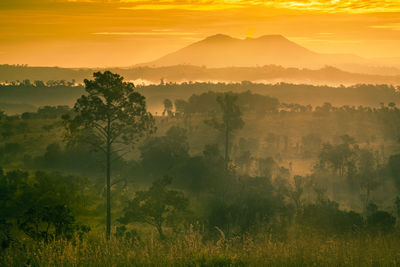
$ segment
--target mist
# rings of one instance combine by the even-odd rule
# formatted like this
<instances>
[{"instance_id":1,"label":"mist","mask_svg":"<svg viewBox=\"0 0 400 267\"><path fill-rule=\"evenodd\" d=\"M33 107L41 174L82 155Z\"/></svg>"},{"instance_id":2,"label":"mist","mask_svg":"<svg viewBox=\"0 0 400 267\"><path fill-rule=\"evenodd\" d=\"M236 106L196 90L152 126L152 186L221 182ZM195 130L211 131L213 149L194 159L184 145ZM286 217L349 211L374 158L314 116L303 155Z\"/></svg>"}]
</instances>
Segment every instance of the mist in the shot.
<instances>
[{"instance_id":1,"label":"mist","mask_svg":"<svg viewBox=\"0 0 400 267\"><path fill-rule=\"evenodd\" d=\"M115 1L20 0L0 2L1 35L0 52L0 266L341 266L399 266L400 260L400 78L398 22L400 5L391 0L380 3L373 1Z\"/></svg>"}]
</instances>

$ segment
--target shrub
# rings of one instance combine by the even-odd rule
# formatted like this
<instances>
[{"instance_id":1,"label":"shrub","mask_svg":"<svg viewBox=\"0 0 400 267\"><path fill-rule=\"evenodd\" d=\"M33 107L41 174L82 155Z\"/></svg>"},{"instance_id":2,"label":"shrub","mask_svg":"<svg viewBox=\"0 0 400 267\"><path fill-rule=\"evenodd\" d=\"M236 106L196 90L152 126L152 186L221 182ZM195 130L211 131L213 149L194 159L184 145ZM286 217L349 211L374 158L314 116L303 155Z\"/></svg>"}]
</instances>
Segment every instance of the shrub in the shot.
<instances>
[{"instance_id":1,"label":"shrub","mask_svg":"<svg viewBox=\"0 0 400 267\"><path fill-rule=\"evenodd\" d=\"M367 217L367 226L370 231L377 232L389 232L393 230L396 222L396 218L394 216L387 212L383 211L376 211Z\"/></svg>"},{"instance_id":2,"label":"shrub","mask_svg":"<svg viewBox=\"0 0 400 267\"><path fill-rule=\"evenodd\" d=\"M318 231L323 232L327 234L341 234L349 232L354 232L363 227L364 225L364 221L361 215L353 211L345 211L339 210L339 206L337 202L329 201L319 202L321 203L311 204L306 206L298 212L297 219L299 224L306 227L310 227Z\"/></svg>"}]
</instances>

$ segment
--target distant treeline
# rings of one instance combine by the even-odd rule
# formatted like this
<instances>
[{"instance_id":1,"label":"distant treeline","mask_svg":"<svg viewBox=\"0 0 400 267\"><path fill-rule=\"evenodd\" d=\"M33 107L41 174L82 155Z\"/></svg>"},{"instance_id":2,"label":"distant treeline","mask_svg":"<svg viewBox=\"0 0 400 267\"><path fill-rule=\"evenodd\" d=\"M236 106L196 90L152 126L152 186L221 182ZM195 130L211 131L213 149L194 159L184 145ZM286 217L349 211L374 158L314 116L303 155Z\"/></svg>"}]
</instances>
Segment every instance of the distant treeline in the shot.
<instances>
[{"instance_id":1,"label":"distant treeline","mask_svg":"<svg viewBox=\"0 0 400 267\"><path fill-rule=\"evenodd\" d=\"M145 96L149 109L153 112L160 110L163 102L166 98L173 100L182 99L188 99L194 94L200 94L211 91L216 93L229 92L240 93L248 91L259 95L277 98L283 103L295 103L303 105L322 105L325 101L337 106L345 105L354 106L366 106L377 107L382 103L388 103L392 102L400 104L400 98L399 87L388 85L380 85L362 84L350 86L339 86L339 87L281 83L273 84L269 84L255 83L247 81L243 81L239 83L214 83L206 82L163 83L156 85L136 85L136 89ZM50 80L46 82L38 80L33 81L27 80L16 81L0 84L0 108L8 113L21 113L34 110L37 107L49 105L67 105L72 106L75 99L82 95L83 91L83 86L79 84L74 80L69 81L63 80Z\"/></svg>"},{"instance_id":2,"label":"distant treeline","mask_svg":"<svg viewBox=\"0 0 400 267\"><path fill-rule=\"evenodd\" d=\"M274 83L279 82L322 84L338 85L342 84L347 85L361 83L382 84L400 84L400 76L386 75L376 75L346 72L337 68L328 66L317 70L293 68L285 68L281 66L271 65L256 67L239 67L209 68L202 66L178 65L177 66L159 67L141 67L119 68L108 68L113 72L118 73L129 80L138 80L140 79L156 83L160 82L161 80L171 82L198 81L214 81L239 82L244 80ZM26 65L0 65L0 81L4 81L23 80L27 79L34 80L73 80L81 81L85 78L89 78L93 72L104 69L96 68L91 69L87 68L74 69L70 68L48 67L30 67Z\"/></svg>"},{"instance_id":3,"label":"distant treeline","mask_svg":"<svg viewBox=\"0 0 400 267\"><path fill-rule=\"evenodd\" d=\"M4 82L30 80L41 80L45 81L52 80L74 80L81 81L85 78L90 77L94 70L92 69L73 69L54 67L30 67L26 65L0 65L0 81Z\"/></svg>"},{"instance_id":4,"label":"distant treeline","mask_svg":"<svg viewBox=\"0 0 400 267\"><path fill-rule=\"evenodd\" d=\"M316 116L323 115L330 113L374 113L380 111L387 111L398 110L395 102L388 102L386 107L385 102L381 102L379 108L364 106L351 106L347 105L339 106L334 106L330 103L326 102L321 105L316 106L291 103L290 104L281 102L276 98L262 95L249 91L238 93L234 93L230 91L226 93L231 93L237 95L237 103L241 110L244 114L251 113L256 113L260 115L264 115L267 113L274 113L278 112L283 113L309 113L313 112ZM213 91L209 91L201 94L194 94L189 97L187 101L182 99L177 99L170 109L175 108L175 114L170 112L164 112L167 114L179 116L181 115L202 114L206 114L218 112L219 108L218 103L215 99L219 96L221 96L225 93L218 93Z\"/></svg>"},{"instance_id":5,"label":"distant treeline","mask_svg":"<svg viewBox=\"0 0 400 267\"><path fill-rule=\"evenodd\" d=\"M78 84L73 79L72 81L60 80L50 80L46 82L38 80L33 81L27 80L15 81L0 84L0 109L4 110L8 113L20 113L34 110L37 107L49 105L67 105L71 106L76 98L80 96L83 92L83 86Z\"/></svg>"},{"instance_id":6,"label":"distant treeline","mask_svg":"<svg viewBox=\"0 0 400 267\"><path fill-rule=\"evenodd\" d=\"M335 105L352 105L359 106L359 105L376 107L381 103L387 103L392 102L399 103L400 99L399 87L387 85L381 85L361 84L347 87L343 86L336 87L326 86L319 86L303 84L291 84L285 83L269 84L253 83L248 81L244 81L240 83L202 83L172 83L156 85L140 86L137 89L151 102L155 102L162 103L163 99L167 98L174 99L183 99L188 98L192 95L211 91L216 92L233 92L237 93L246 91L277 98L282 102L289 103L296 103L304 105L320 105L326 102L329 102Z\"/></svg>"}]
</instances>

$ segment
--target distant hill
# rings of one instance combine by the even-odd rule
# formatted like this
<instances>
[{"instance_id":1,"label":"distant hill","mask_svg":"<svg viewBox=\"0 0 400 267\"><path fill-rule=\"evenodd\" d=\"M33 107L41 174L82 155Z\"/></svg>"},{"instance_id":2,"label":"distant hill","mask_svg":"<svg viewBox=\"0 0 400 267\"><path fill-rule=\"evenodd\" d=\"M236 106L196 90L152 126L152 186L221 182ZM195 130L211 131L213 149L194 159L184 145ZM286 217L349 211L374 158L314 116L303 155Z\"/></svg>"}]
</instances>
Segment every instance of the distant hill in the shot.
<instances>
[{"instance_id":1,"label":"distant hill","mask_svg":"<svg viewBox=\"0 0 400 267\"><path fill-rule=\"evenodd\" d=\"M217 34L183 48L177 51L162 57L154 61L141 65L148 66L162 66L185 65L191 65L213 67L251 67L269 65L279 65L287 67L320 67L326 65L333 65L351 63L363 64L366 60L355 55L337 54L322 54L314 52L295 43L287 39L281 35L267 35L256 38L237 39L223 34Z\"/></svg>"},{"instance_id":2,"label":"distant hill","mask_svg":"<svg viewBox=\"0 0 400 267\"><path fill-rule=\"evenodd\" d=\"M334 67L326 66L317 70L300 68L285 68L280 66L272 65L260 67L235 67L213 68L185 65L176 65L178 66L156 67L109 68L109 70L120 74L126 79L135 81L135 83L149 82L150 83L171 82L188 82L192 81L217 82L233 82L250 81L264 83L275 83L279 82L298 83L321 85L349 85L365 83L366 84L387 84L400 85L400 75L378 75L354 73L345 71ZM83 79L92 77L93 72L98 71L103 71L106 69L73 69L53 67L39 67L0 65L0 82L22 81L28 79L32 82L36 80L48 81L51 80L65 80L69 81L74 80L78 83L82 83Z\"/></svg>"}]
</instances>

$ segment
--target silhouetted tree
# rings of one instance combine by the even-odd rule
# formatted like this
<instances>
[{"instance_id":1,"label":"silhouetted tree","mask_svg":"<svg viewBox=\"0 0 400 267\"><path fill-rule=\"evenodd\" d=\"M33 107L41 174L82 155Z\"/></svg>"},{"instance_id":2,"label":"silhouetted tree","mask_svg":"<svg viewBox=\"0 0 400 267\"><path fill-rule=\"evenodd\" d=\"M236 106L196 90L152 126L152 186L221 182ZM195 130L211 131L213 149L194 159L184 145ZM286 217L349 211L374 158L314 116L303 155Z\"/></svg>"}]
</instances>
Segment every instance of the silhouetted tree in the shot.
<instances>
[{"instance_id":1,"label":"silhouetted tree","mask_svg":"<svg viewBox=\"0 0 400 267\"><path fill-rule=\"evenodd\" d=\"M171 100L170 99L166 99L163 101L164 107L163 116L166 115L169 117L171 117L173 115L172 110L173 108L173 104Z\"/></svg>"},{"instance_id":2,"label":"silhouetted tree","mask_svg":"<svg viewBox=\"0 0 400 267\"><path fill-rule=\"evenodd\" d=\"M358 165L357 176L360 188L363 194L362 196L364 201L364 208L366 209L368 204L369 204L372 191L376 189L380 185L378 168L376 160L372 151L364 148L359 151L359 160Z\"/></svg>"},{"instance_id":3,"label":"silhouetted tree","mask_svg":"<svg viewBox=\"0 0 400 267\"><path fill-rule=\"evenodd\" d=\"M127 207L124 210L124 216L118 220L124 224L132 222L140 222L149 224L155 227L159 234L160 238L164 238L163 229L163 224L168 221L173 219L177 214L177 212L185 212L190 201L182 194L184 193L174 190L167 190L167 186L171 184L172 178L166 175L163 179L155 181L149 189L145 191L137 191L134 198L129 202Z\"/></svg>"},{"instance_id":4,"label":"silhouetted tree","mask_svg":"<svg viewBox=\"0 0 400 267\"><path fill-rule=\"evenodd\" d=\"M390 172L392 178L398 190L400 191L400 154L396 154L389 157L388 168Z\"/></svg>"},{"instance_id":5,"label":"silhouetted tree","mask_svg":"<svg viewBox=\"0 0 400 267\"><path fill-rule=\"evenodd\" d=\"M319 159L319 167L323 168L327 167L338 173L341 176L350 175L355 166L355 158L359 149L359 148L354 139L347 135L343 135L345 136L341 136L342 143L337 145L333 145L329 143L324 144L320 152Z\"/></svg>"},{"instance_id":6,"label":"silhouetted tree","mask_svg":"<svg viewBox=\"0 0 400 267\"><path fill-rule=\"evenodd\" d=\"M291 198L295 204L297 210L300 209L300 208L302 204L302 196L304 192L304 177L296 175L293 178L293 184L290 189L289 192L289 194Z\"/></svg>"},{"instance_id":7,"label":"silhouetted tree","mask_svg":"<svg viewBox=\"0 0 400 267\"><path fill-rule=\"evenodd\" d=\"M64 117L67 132L66 136L69 141L82 141L93 145L95 149L104 152L106 159L106 184L107 206L106 235L109 239L111 228L111 201L110 197L111 183L111 157L115 146L132 144L145 133L154 129L154 120L151 114L146 110L145 97L135 91L133 83L124 82L122 77L109 71L103 73L97 72L93 74L94 80L84 80L85 85L86 95L82 95L77 101L74 107L76 114L75 118Z\"/></svg>"},{"instance_id":8,"label":"silhouetted tree","mask_svg":"<svg viewBox=\"0 0 400 267\"><path fill-rule=\"evenodd\" d=\"M206 123L212 126L223 133L225 137L225 167L228 168L229 160L229 153L230 139L234 131L243 128L244 123L241 117L242 113L239 107L236 103L238 96L231 93L227 93L222 96L217 96L217 101L222 111L222 121L219 122L215 117L211 120L207 120Z\"/></svg>"},{"instance_id":9,"label":"silhouetted tree","mask_svg":"<svg viewBox=\"0 0 400 267\"><path fill-rule=\"evenodd\" d=\"M173 126L167 131L165 136L153 136L147 139L142 146L138 147L141 153L142 165L147 174L156 174L158 177L168 173L178 165L183 163L189 156L189 143L188 145L186 130L177 126Z\"/></svg>"},{"instance_id":10,"label":"silhouetted tree","mask_svg":"<svg viewBox=\"0 0 400 267\"><path fill-rule=\"evenodd\" d=\"M187 107L188 103L184 100L179 99L175 100L175 105L176 115L181 116L185 115L185 111Z\"/></svg>"},{"instance_id":11,"label":"silhouetted tree","mask_svg":"<svg viewBox=\"0 0 400 267\"><path fill-rule=\"evenodd\" d=\"M21 235L15 230L19 229L26 235L35 240L43 240L45 241L60 237L67 238L71 238L74 233L82 234L89 231L89 227L76 222L72 212L84 212L84 204L88 196L85 191L86 180L73 176L65 176L55 173L36 172L33 176L28 173L20 171L11 171L5 172L0 169L0 245L6 248L13 239Z\"/></svg>"},{"instance_id":12,"label":"silhouetted tree","mask_svg":"<svg viewBox=\"0 0 400 267\"><path fill-rule=\"evenodd\" d=\"M41 240L48 241L53 239L62 237L68 239L72 238L73 234L77 232L81 234L88 232L90 228L84 225L76 224L74 216L71 214L71 210L62 205L51 205L47 206L38 206L28 209L21 217L18 226L25 234L35 240Z\"/></svg>"}]
</instances>

